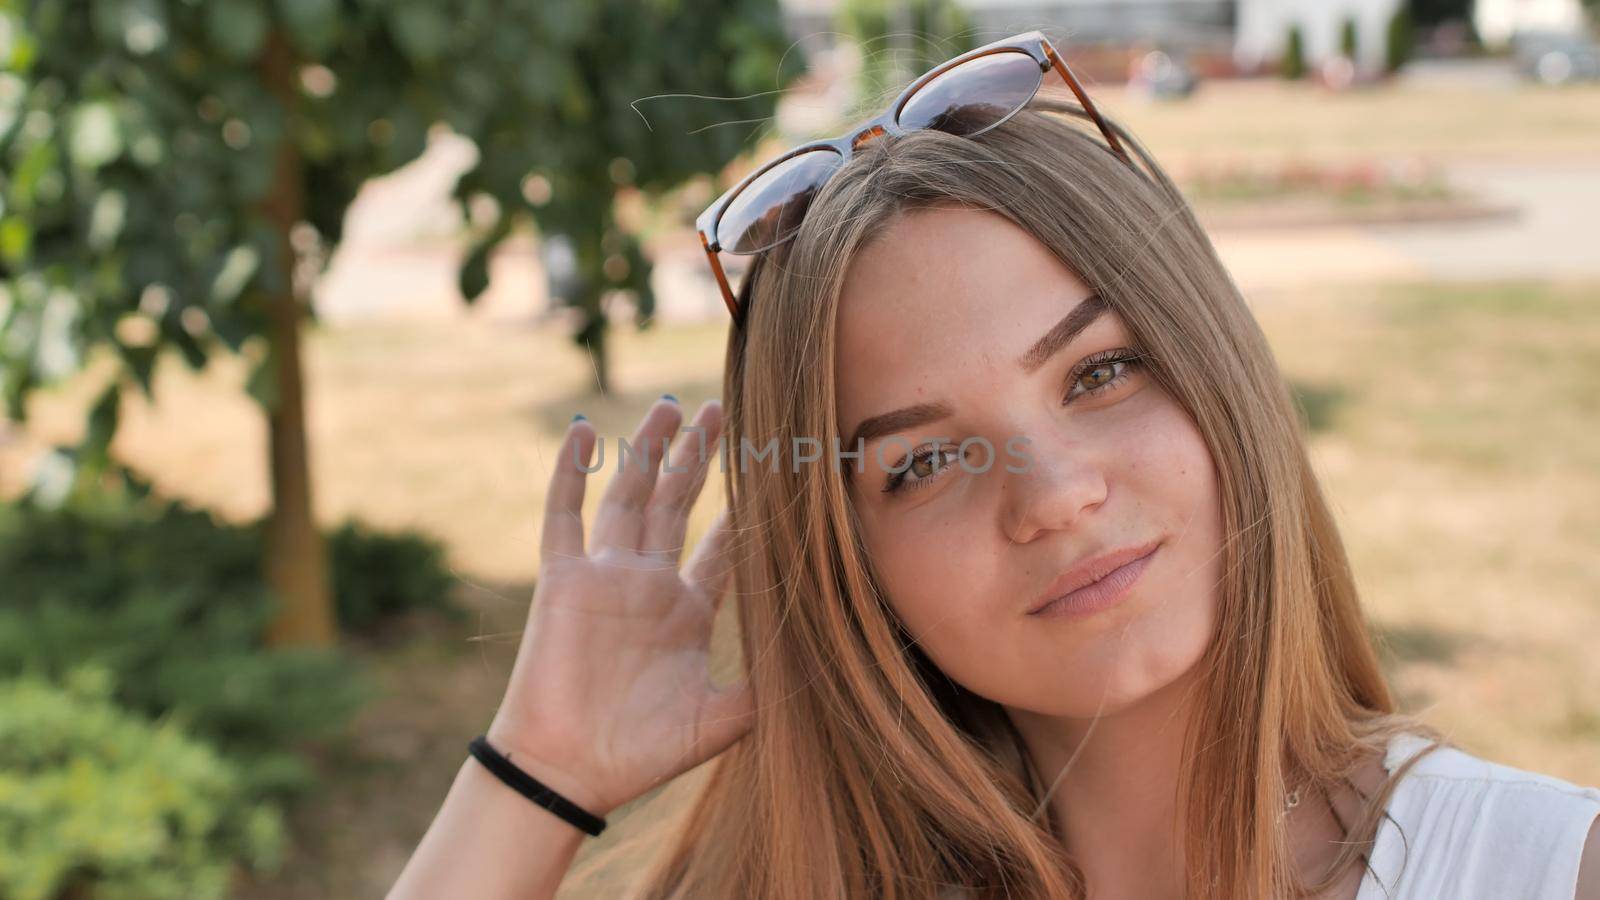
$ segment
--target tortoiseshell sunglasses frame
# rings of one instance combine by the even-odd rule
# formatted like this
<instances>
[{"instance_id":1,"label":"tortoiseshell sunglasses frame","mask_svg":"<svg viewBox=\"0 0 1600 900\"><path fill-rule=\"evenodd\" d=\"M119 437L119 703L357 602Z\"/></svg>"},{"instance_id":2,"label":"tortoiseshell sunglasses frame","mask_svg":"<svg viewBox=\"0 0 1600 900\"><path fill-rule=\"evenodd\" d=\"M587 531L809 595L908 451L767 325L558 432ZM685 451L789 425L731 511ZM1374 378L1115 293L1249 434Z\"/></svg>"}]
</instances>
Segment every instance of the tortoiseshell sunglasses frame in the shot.
<instances>
[{"instance_id":1,"label":"tortoiseshell sunglasses frame","mask_svg":"<svg viewBox=\"0 0 1600 900\"><path fill-rule=\"evenodd\" d=\"M1019 34L979 47L948 60L920 76L903 90L885 112L834 139L813 141L799 145L754 170L714 201L696 220L696 229L726 305L735 321L739 320L739 305L720 260L721 247L715 237L722 215L743 190L776 166L800 154L822 149L832 149L840 155L840 161L834 172L848 162L858 148L883 135L901 135L915 129L905 129L897 122L902 110L917 92L952 69L980 58L1000 53L1019 52L1027 54L1040 66L1040 81L1026 99L1003 118L968 136L976 136L1002 124L1031 101L1043 84L1043 75L1053 68L1073 93L1084 111L1099 129L1111 149L1130 166L1135 165L1116 136L1106 124L1079 81L1043 32L1035 30ZM769 246L751 255L758 255L793 238L792 231Z\"/></svg>"}]
</instances>

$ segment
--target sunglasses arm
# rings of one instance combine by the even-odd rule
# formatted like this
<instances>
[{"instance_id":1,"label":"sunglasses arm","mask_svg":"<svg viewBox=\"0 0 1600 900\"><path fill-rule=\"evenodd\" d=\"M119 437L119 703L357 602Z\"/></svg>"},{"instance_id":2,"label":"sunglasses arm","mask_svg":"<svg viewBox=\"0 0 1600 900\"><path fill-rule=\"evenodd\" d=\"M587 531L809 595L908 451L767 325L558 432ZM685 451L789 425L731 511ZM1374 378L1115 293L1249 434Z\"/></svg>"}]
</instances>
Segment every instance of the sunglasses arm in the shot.
<instances>
[{"instance_id":1,"label":"sunglasses arm","mask_svg":"<svg viewBox=\"0 0 1600 900\"><path fill-rule=\"evenodd\" d=\"M737 306L736 299L720 261L719 253L711 248L708 240L704 232L700 232L699 235L710 266L717 281L726 305L733 316L737 317Z\"/></svg>"},{"instance_id":2,"label":"sunglasses arm","mask_svg":"<svg viewBox=\"0 0 1600 900\"><path fill-rule=\"evenodd\" d=\"M1076 97L1080 105L1084 109L1107 140L1110 146L1128 165L1133 166L1133 162L1112 130L1105 124L1093 103L1089 99L1076 78L1052 46L1047 41L1044 45L1044 52L1057 72Z\"/></svg>"}]
</instances>

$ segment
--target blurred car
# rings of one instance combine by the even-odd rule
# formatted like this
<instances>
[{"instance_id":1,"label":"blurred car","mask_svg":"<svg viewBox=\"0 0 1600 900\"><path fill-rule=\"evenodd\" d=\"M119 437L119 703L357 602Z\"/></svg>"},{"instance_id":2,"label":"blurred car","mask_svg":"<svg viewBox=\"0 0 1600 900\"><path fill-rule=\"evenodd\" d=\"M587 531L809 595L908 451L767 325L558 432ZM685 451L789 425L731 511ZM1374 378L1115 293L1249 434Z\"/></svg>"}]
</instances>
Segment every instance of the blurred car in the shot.
<instances>
[{"instance_id":1,"label":"blurred car","mask_svg":"<svg viewBox=\"0 0 1600 900\"><path fill-rule=\"evenodd\" d=\"M1520 32L1513 35L1510 41L1516 68L1523 76L1544 84L1555 85L1588 80L1600 80L1600 47L1585 34L1576 32Z\"/></svg>"},{"instance_id":2,"label":"blurred car","mask_svg":"<svg viewBox=\"0 0 1600 900\"><path fill-rule=\"evenodd\" d=\"M1181 52L1158 49L1147 52L1133 63L1129 86L1154 98L1171 99L1186 97L1194 91L1198 78Z\"/></svg>"}]
</instances>

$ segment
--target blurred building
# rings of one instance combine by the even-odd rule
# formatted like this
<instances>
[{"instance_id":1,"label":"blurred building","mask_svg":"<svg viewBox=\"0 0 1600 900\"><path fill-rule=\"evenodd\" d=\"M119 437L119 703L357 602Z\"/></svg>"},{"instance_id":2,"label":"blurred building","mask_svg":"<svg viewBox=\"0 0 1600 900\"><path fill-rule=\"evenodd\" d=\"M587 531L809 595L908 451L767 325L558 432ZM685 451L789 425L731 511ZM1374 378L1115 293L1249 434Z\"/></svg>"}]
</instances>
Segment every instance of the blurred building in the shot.
<instances>
[{"instance_id":1,"label":"blurred building","mask_svg":"<svg viewBox=\"0 0 1600 900\"><path fill-rule=\"evenodd\" d=\"M1504 45L1516 32L1545 32L1578 33L1585 28L1585 15L1578 0L1476 0L1473 11L1473 24L1483 42L1489 46Z\"/></svg>"},{"instance_id":2,"label":"blurred building","mask_svg":"<svg viewBox=\"0 0 1600 900\"><path fill-rule=\"evenodd\" d=\"M1183 51L1204 75L1225 76L1233 72L1216 70L1219 64L1230 71L1237 0L956 0L972 23L973 43L978 44L1039 28L1061 44L1076 73L1092 82L1120 82L1126 78L1132 56L1155 44ZM840 0L781 0L789 33L810 53L828 53L842 37L835 27ZM892 51L892 38L887 46L873 50Z\"/></svg>"},{"instance_id":3,"label":"blurred building","mask_svg":"<svg viewBox=\"0 0 1600 900\"><path fill-rule=\"evenodd\" d=\"M1383 70L1389 22L1405 0L1237 0L1237 28L1234 44L1234 56L1241 70L1248 72L1271 66L1283 56L1291 26L1298 26L1302 37L1305 63L1314 69L1340 53L1341 30L1347 20L1354 23L1356 36L1355 69L1362 74L1371 75Z\"/></svg>"},{"instance_id":4,"label":"blurred building","mask_svg":"<svg viewBox=\"0 0 1600 900\"><path fill-rule=\"evenodd\" d=\"M1040 29L1062 40L1089 43L1148 41L1190 43L1227 39L1232 33L1236 0L958 0L958 5L970 15L979 44L1030 29ZM839 0L781 0L792 35L809 35L832 31Z\"/></svg>"},{"instance_id":5,"label":"blurred building","mask_svg":"<svg viewBox=\"0 0 1600 900\"><path fill-rule=\"evenodd\" d=\"M1274 67L1283 54L1291 25L1300 27L1307 66L1315 68L1340 53L1340 33L1347 19L1356 26L1356 73L1368 75L1382 71L1389 21L1406 0L956 0L972 20L977 44L1038 27L1066 45L1075 70L1100 83L1124 79L1132 55L1155 46L1180 51L1202 78L1259 73ZM840 0L781 0L789 32L807 51L827 53L840 38L834 28ZM1579 0L1477 0L1480 11L1493 23L1524 15L1522 8L1576 6ZM1544 18L1567 16L1563 13L1538 14Z\"/></svg>"}]
</instances>

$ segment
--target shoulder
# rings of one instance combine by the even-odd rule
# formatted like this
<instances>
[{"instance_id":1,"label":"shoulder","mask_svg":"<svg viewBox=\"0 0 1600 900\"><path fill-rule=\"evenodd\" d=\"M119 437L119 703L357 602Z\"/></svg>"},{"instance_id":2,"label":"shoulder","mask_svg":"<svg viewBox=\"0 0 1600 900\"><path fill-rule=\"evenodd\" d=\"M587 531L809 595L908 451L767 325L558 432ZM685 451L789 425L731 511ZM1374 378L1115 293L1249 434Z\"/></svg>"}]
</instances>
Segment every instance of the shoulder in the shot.
<instances>
[{"instance_id":1,"label":"shoulder","mask_svg":"<svg viewBox=\"0 0 1600 900\"><path fill-rule=\"evenodd\" d=\"M1575 896L1576 900L1600 900L1600 816L1593 821L1586 842L1578 878L1578 884Z\"/></svg>"},{"instance_id":2,"label":"shoulder","mask_svg":"<svg viewBox=\"0 0 1600 900\"><path fill-rule=\"evenodd\" d=\"M1396 785L1372 855L1372 876L1397 896L1572 898L1579 883L1580 864L1597 851L1584 849L1600 810L1600 790L1573 784L1554 777L1495 763L1412 734L1393 740L1384 763L1390 772L1415 759Z\"/></svg>"},{"instance_id":3,"label":"shoulder","mask_svg":"<svg viewBox=\"0 0 1600 900\"><path fill-rule=\"evenodd\" d=\"M1407 734L1395 738L1391 743L1384 764L1386 769L1393 771L1411 759L1417 760L1406 775L1412 785L1425 781L1458 783L1473 791L1495 788L1526 789L1535 802L1556 800L1560 797L1572 797L1584 803L1600 802L1600 788L1577 785L1555 777L1516 768L1477 757L1452 746L1419 736Z\"/></svg>"}]
</instances>

